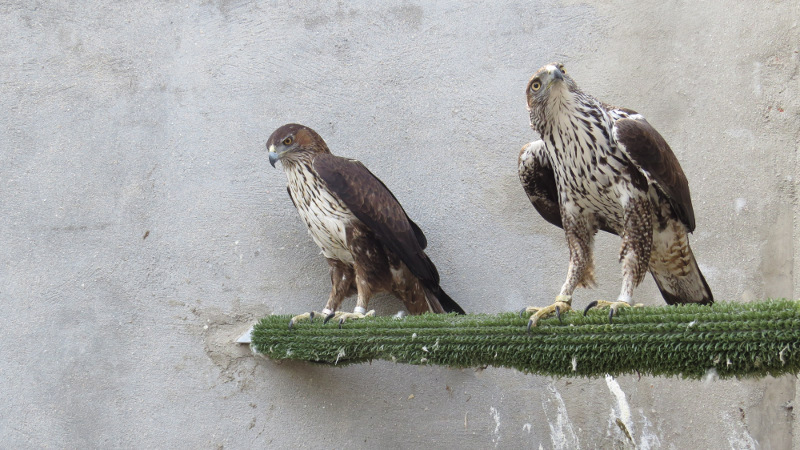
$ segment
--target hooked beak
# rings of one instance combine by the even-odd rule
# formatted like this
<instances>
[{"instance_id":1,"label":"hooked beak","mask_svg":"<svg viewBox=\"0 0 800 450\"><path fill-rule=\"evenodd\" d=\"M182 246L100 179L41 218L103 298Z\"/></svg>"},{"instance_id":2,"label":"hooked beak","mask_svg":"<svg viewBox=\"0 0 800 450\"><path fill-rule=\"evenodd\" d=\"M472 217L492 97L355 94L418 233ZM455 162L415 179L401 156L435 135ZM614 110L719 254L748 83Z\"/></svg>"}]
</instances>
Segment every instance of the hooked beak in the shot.
<instances>
[{"instance_id":1,"label":"hooked beak","mask_svg":"<svg viewBox=\"0 0 800 450\"><path fill-rule=\"evenodd\" d=\"M272 145L268 147L269 155L269 161L271 165L274 169L276 163L279 159L279 154L275 151L275 147L276 146Z\"/></svg>"},{"instance_id":2,"label":"hooked beak","mask_svg":"<svg viewBox=\"0 0 800 450\"><path fill-rule=\"evenodd\" d=\"M553 71L548 71L550 78L547 83L547 87L550 88L554 84L561 82L562 83L565 81L563 73L556 67L551 70Z\"/></svg>"},{"instance_id":3,"label":"hooked beak","mask_svg":"<svg viewBox=\"0 0 800 450\"><path fill-rule=\"evenodd\" d=\"M279 157L277 153L275 152L269 152L269 161L271 165L274 169L275 165L275 164L279 159Z\"/></svg>"}]
</instances>

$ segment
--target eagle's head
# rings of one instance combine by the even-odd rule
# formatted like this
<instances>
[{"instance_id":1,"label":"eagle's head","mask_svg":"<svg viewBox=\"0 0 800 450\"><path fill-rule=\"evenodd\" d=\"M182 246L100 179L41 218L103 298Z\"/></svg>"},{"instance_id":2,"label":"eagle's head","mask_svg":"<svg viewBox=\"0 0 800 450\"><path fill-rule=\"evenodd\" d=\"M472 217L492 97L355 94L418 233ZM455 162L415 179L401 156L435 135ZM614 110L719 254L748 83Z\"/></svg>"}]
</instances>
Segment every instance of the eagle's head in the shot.
<instances>
[{"instance_id":1,"label":"eagle's head","mask_svg":"<svg viewBox=\"0 0 800 450\"><path fill-rule=\"evenodd\" d=\"M562 63L555 62L546 65L539 69L530 79L526 87L527 106L530 113L531 126L539 132L547 121L552 119L565 107L570 107L574 102L574 94L580 92L577 85L571 77L567 75L566 69Z\"/></svg>"},{"instance_id":2,"label":"eagle's head","mask_svg":"<svg viewBox=\"0 0 800 450\"><path fill-rule=\"evenodd\" d=\"M266 144L269 154L269 162L274 168L277 161L282 161L283 165L289 162L293 163L305 158L312 158L315 154L329 151L323 139L312 129L303 125L291 123L282 126L273 132Z\"/></svg>"}]
</instances>

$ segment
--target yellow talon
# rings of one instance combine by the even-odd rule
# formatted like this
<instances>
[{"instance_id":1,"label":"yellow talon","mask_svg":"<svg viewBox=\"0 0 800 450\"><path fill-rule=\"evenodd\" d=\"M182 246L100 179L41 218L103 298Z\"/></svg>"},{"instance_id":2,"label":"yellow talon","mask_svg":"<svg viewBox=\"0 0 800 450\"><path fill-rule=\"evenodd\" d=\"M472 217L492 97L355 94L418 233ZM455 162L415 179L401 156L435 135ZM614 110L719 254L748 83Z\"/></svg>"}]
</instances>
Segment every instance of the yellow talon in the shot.
<instances>
[{"instance_id":1,"label":"yellow talon","mask_svg":"<svg viewBox=\"0 0 800 450\"><path fill-rule=\"evenodd\" d=\"M345 321L349 320L353 320L360 319L371 316L374 316L376 310L371 310L365 313L356 312L350 313L341 311L337 311L333 318L339 320L339 326L340 328Z\"/></svg>"},{"instance_id":2,"label":"yellow talon","mask_svg":"<svg viewBox=\"0 0 800 450\"><path fill-rule=\"evenodd\" d=\"M597 300L589 303L583 312L585 317L588 311L588 310L595 307L602 308L609 307L609 322L611 323L614 315L618 315L619 308L637 307L641 307L645 306L641 303L638 303L632 306L628 303L624 301L615 301Z\"/></svg>"},{"instance_id":3,"label":"yellow talon","mask_svg":"<svg viewBox=\"0 0 800 450\"><path fill-rule=\"evenodd\" d=\"M560 295L556 297L554 304L544 307L529 307L522 311L526 313L533 313L529 320L527 329L530 330L531 327L535 327L540 319L555 313L561 321L561 314L572 309L571 306L571 296Z\"/></svg>"},{"instance_id":4,"label":"yellow talon","mask_svg":"<svg viewBox=\"0 0 800 450\"><path fill-rule=\"evenodd\" d=\"M340 327L346 320L354 320L376 315L374 310L371 310L365 313L355 312L351 313L340 311L333 312L327 315L322 313L313 311L294 316L290 319L289 326L290 330L297 322L307 320L311 321L312 323L315 317L325 318L323 323L327 323L330 319L338 319Z\"/></svg>"},{"instance_id":5,"label":"yellow talon","mask_svg":"<svg viewBox=\"0 0 800 450\"><path fill-rule=\"evenodd\" d=\"M289 329L291 329L297 322L305 320L310 320L308 321L313 322L314 317L321 314L318 312L313 311L297 315L291 318L289 324Z\"/></svg>"}]
</instances>

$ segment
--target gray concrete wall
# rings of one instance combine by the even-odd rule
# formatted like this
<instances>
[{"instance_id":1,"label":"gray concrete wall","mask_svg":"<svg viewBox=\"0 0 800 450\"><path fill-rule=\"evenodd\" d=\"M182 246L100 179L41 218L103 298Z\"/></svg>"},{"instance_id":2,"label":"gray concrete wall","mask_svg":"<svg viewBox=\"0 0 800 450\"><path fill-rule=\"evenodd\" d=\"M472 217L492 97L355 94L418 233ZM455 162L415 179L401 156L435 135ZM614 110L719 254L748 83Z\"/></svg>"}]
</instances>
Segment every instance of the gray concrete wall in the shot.
<instances>
[{"instance_id":1,"label":"gray concrete wall","mask_svg":"<svg viewBox=\"0 0 800 450\"><path fill-rule=\"evenodd\" d=\"M323 305L328 288L327 268L286 196L284 174L269 167L263 142L277 126L293 120L320 131L335 153L360 159L387 183L426 233L445 288L467 311L492 313L550 302L565 278L567 254L562 233L542 220L529 204L516 178L518 148L537 137L529 128L523 90L528 77L544 63L560 59L581 86L604 101L638 110L670 141L690 180L698 226L691 243L717 299L744 301L771 296L797 297L799 281L798 131L800 127L798 1L686 2L648 0L637 2L404 3L377 6L370 2L0 2L0 329L0 447L159 447L163 448L334 447L592 448L631 447L614 421L624 420L639 448L788 448L793 442L796 378L697 382L645 377L581 380L553 379L490 368L480 371L397 365L385 362L342 368L265 361L230 343L261 315L300 313ZM618 239L600 235L596 251L600 288L576 293L575 306L617 295L619 282ZM649 278L635 298L651 306L663 303ZM372 303L385 315L400 309L398 301L383 296Z\"/></svg>"}]
</instances>

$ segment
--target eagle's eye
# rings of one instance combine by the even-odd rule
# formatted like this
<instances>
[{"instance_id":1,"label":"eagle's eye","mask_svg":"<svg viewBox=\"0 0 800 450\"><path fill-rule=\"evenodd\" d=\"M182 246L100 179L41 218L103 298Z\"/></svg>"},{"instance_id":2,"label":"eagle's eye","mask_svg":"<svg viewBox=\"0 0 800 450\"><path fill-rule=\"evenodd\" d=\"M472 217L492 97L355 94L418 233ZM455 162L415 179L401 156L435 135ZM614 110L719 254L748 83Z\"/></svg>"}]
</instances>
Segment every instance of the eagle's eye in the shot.
<instances>
[{"instance_id":1,"label":"eagle's eye","mask_svg":"<svg viewBox=\"0 0 800 450\"><path fill-rule=\"evenodd\" d=\"M537 80L536 80L531 83L531 90L535 92L539 90L541 87L541 83Z\"/></svg>"},{"instance_id":2,"label":"eagle's eye","mask_svg":"<svg viewBox=\"0 0 800 450\"><path fill-rule=\"evenodd\" d=\"M562 73L562 74L566 75L567 73L567 72L563 64L559 64L558 68Z\"/></svg>"},{"instance_id":3,"label":"eagle's eye","mask_svg":"<svg viewBox=\"0 0 800 450\"><path fill-rule=\"evenodd\" d=\"M288 146L292 144L293 142L293 138L292 136L288 136L282 141L285 146Z\"/></svg>"}]
</instances>

